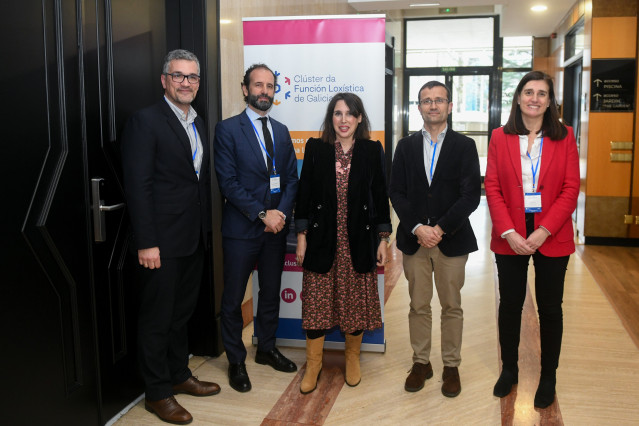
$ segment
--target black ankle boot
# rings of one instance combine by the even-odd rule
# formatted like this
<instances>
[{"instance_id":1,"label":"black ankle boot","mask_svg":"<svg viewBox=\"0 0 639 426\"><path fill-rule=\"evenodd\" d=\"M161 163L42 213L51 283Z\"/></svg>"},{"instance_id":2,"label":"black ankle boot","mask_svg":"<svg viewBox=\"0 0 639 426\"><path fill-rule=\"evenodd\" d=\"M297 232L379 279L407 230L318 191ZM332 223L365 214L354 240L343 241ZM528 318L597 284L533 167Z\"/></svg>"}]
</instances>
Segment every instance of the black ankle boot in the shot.
<instances>
[{"instance_id":1,"label":"black ankle boot","mask_svg":"<svg viewBox=\"0 0 639 426\"><path fill-rule=\"evenodd\" d=\"M501 398L507 396L511 392L513 385L518 384L518 372L513 372L507 369L503 369L498 380L495 385L493 391L493 395Z\"/></svg>"},{"instance_id":2,"label":"black ankle boot","mask_svg":"<svg viewBox=\"0 0 639 426\"><path fill-rule=\"evenodd\" d=\"M538 408L546 408L554 402L555 396L556 377L553 375L546 376L542 375L534 398L534 406Z\"/></svg>"}]
</instances>

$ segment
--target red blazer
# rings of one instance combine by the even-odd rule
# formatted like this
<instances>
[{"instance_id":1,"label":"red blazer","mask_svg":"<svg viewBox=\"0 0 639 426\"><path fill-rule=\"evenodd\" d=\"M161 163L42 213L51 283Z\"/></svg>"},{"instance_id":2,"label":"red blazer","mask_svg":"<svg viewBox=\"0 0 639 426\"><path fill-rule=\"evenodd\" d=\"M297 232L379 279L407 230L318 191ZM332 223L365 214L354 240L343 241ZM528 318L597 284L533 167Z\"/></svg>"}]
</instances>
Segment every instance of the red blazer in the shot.
<instances>
[{"instance_id":1,"label":"red blazer","mask_svg":"<svg viewBox=\"0 0 639 426\"><path fill-rule=\"evenodd\" d=\"M575 210L579 191L580 180L579 169L579 157L572 128L568 126L568 135L562 140L554 140L544 139L538 185L542 200L542 212L535 214L535 229L542 225L551 233L539 250L543 255L551 257L567 256L575 251L574 236L571 214ZM513 229L525 238L526 234L524 198L522 187L522 177L519 136L505 134L502 127L493 131L489 145L485 181L485 191L492 221L491 250L498 254L515 254L501 234L509 229Z\"/></svg>"}]
</instances>

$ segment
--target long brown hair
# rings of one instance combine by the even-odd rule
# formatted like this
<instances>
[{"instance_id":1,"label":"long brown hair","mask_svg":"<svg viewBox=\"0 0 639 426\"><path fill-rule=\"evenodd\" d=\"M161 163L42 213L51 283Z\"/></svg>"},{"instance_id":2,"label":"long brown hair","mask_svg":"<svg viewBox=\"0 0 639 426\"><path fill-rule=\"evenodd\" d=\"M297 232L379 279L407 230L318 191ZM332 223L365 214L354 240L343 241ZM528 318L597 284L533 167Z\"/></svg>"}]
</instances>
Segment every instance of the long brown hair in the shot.
<instances>
[{"instance_id":1,"label":"long brown hair","mask_svg":"<svg viewBox=\"0 0 639 426\"><path fill-rule=\"evenodd\" d=\"M555 96L552 78L547 74L540 71L531 71L524 76L519 83L514 94L509 118L504 128L504 134L528 135L532 131L536 133L541 130L545 136L553 140L560 140L566 137L567 133L567 128L559 119L557 104ZM523 88L528 82L534 80L542 80L546 82L549 88L549 93L550 103L544 114L541 129L527 129L523 121L519 101Z\"/></svg>"},{"instance_id":2,"label":"long brown hair","mask_svg":"<svg viewBox=\"0 0 639 426\"><path fill-rule=\"evenodd\" d=\"M325 117L321 129L321 137L324 142L334 144L337 137L333 124L332 118L334 113L335 107L338 101L343 100L353 116L357 118L362 117L361 123L358 124L354 134L354 139L370 139L370 123L364 108L363 103L359 96L352 93L337 93L331 100L328 105Z\"/></svg>"}]
</instances>

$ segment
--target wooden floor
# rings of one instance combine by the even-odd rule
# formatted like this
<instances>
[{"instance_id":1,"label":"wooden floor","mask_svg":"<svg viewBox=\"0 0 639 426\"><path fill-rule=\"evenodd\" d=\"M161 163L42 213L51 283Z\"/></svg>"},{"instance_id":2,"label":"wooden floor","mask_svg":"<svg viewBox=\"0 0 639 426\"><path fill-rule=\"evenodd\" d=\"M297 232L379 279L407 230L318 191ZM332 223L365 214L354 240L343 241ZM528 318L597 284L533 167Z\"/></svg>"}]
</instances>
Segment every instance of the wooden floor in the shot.
<instances>
[{"instance_id":1,"label":"wooden floor","mask_svg":"<svg viewBox=\"0 0 639 426\"><path fill-rule=\"evenodd\" d=\"M407 320L409 300L406 281L401 268L401 252L393 251L393 265L386 271L385 308L385 330L387 349L385 353L361 353L362 383L354 389L343 384L343 352L325 350L324 367L317 390L303 397L298 390L305 363L305 351L298 348L279 348L301 368L297 374L280 373L254 362L255 348L251 344L252 324L244 329L243 339L248 348L247 368L253 385L252 391L243 395L231 389L226 378L227 361L224 355L218 358L192 357L191 368L200 379L216 381L223 387L218 396L201 398L179 395L177 400L194 415L194 425L346 425L380 424L385 425L639 425L639 248L580 247L569 263L564 296L564 339L558 372L557 399L549 409L541 410L532 407L539 371L538 327L533 298L528 298L524 312L520 353L520 381L515 392L503 400L492 396L492 388L499 373L499 353L496 324L497 297L494 262L489 246L490 222L485 200L471 218L481 250L470 255L466 270L466 282L462 292L465 322L461 370L462 392L457 398L446 398L440 393L442 365L439 349L439 307L435 297L433 304L433 335L432 362L435 374L418 393L404 392L403 384L412 363ZM154 425L165 424L144 410L142 400L114 423L118 425Z\"/></svg>"}]
</instances>

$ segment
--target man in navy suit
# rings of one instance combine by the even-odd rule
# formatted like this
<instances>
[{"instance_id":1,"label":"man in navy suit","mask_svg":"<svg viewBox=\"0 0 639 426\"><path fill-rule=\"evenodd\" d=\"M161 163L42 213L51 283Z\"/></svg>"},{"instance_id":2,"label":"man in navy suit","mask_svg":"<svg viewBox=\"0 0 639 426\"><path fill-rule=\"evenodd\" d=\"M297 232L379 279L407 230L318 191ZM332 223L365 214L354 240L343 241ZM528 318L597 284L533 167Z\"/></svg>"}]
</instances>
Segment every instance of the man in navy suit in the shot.
<instances>
[{"instance_id":1,"label":"man in navy suit","mask_svg":"<svg viewBox=\"0 0 639 426\"><path fill-rule=\"evenodd\" d=\"M473 140L448 128L447 120L452 108L450 89L440 82L431 81L422 86L418 95L419 108L424 124L422 130L399 141L396 149L391 173L390 198L400 221L397 232L397 246L403 253L404 270L409 284L410 303L409 320L410 339L413 350L413 366L405 384L405 391L414 392L423 388L425 380L434 375L430 361L432 314L430 303L433 295L433 277L441 307L441 349L443 368L441 392L448 397L455 397L462 391L458 369L461 362L461 349L463 322L463 311L461 307L461 291L465 278L464 272L469 253L477 250L477 243L468 217L479 205L481 194L481 182L477 149Z\"/></svg>"},{"instance_id":2,"label":"man in navy suit","mask_svg":"<svg viewBox=\"0 0 639 426\"><path fill-rule=\"evenodd\" d=\"M129 118L121 137L124 182L133 235L133 244L137 252L141 285L141 302L138 327L139 365L145 384L145 408L166 422L180 424L190 423L193 417L172 397L176 393L186 393L197 396L215 395L221 388L215 383L200 381L192 375L188 365L187 323L195 308L202 278L205 247L211 227L210 196L210 154L204 123L191 106L199 88L200 76L199 61L193 53L185 50L175 50L168 53L165 59L161 79L164 90L164 98L154 105L141 110Z\"/></svg>"},{"instance_id":3,"label":"man in navy suit","mask_svg":"<svg viewBox=\"0 0 639 426\"><path fill-rule=\"evenodd\" d=\"M257 263L259 283L259 297L254 329L258 344L255 361L260 364L267 364L280 371L293 372L297 370L296 365L281 354L275 346L275 335L279 320L280 288L288 231L297 189L297 161L288 128L267 115L273 103L276 81L276 75L265 64L255 64L246 71L242 85L247 108L240 114L222 121L216 125L214 145L214 163L220 189L226 200L223 212L222 226L224 261L224 287L221 312L222 338L229 363L229 382L232 388L240 392L248 392L251 386L245 363L247 352L242 340L243 321L241 307L250 274Z\"/></svg>"}]
</instances>

